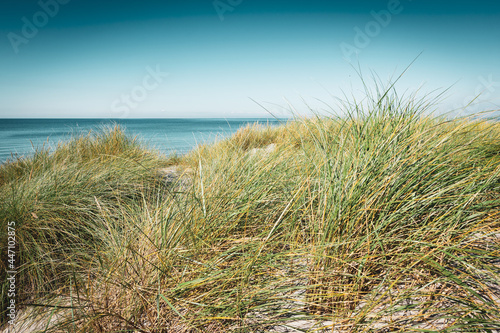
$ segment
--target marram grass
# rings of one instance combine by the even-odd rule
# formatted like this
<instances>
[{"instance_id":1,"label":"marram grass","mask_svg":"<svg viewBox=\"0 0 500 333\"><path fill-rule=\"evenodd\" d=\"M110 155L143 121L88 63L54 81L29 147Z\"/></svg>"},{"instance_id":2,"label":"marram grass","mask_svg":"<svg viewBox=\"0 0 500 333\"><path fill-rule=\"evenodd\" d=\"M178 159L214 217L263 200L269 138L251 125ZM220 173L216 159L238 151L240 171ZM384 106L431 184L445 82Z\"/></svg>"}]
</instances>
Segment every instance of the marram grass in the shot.
<instances>
[{"instance_id":1,"label":"marram grass","mask_svg":"<svg viewBox=\"0 0 500 333\"><path fill-rule=\"evenodd\" d=\"M209 146L201 146L185 156L164 160L141 147L118 128L75 139L52 152L40 151L33 157L9 162L0 169L1 203L0 218L3 222L16 221L19 259L19 302L24 304L25 323L40 318L42 332L284 332L286 328L314 332L496 332L500 331L500 124L484 120L448 120L427 115L428 103L386 94L362 104L355 102L343 104L345 115L293 120L279 127L251 126L240 130L232 137ZM164 182L157 171L168 164L177 166L179 182ZM6 249L6 228L0 231L2 249ZM4 283L2 291L3 309L8 299Z\"/></svg>"}]
</instances>

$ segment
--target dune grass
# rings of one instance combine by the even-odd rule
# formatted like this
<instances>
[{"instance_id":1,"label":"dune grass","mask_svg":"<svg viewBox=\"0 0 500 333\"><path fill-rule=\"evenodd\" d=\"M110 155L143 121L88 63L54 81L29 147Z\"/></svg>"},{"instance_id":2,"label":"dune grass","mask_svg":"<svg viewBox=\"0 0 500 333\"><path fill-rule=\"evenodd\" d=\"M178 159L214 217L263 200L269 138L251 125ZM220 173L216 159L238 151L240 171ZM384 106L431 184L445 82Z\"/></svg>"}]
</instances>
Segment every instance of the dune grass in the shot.
<instances>
[{"instance_id":1,"label":"dune grass","mask_svg":"<svg viewBox=\"0 0 500 333\"><path fill-rule=\"evenodd\" d=\"M462 119L448 120L430 115L431 102L397 96L393 90L369 95L365 101L343 103L343 117L333 115L294 120L280 127L250 126L239 130L233 137L211 145L200 146L185 156L163 160L131 140L118 128L74 140L52 152L41 151L32 158L9 162L0 169L1 203L0 220L16 221L19 259L20 301L46 319L57 314L57 319L45 325L47 332L264 332L293 327L303 331L348 332L433 332L492 332L500 330L500 125L494 121ZM183 172L189 183L164 182L157 172L163 166L174 164ZM5 250L6 230L0 230L0 239ZM6 305L5 283L2 290L2 305Z\"/></svg>"}]
</instances>

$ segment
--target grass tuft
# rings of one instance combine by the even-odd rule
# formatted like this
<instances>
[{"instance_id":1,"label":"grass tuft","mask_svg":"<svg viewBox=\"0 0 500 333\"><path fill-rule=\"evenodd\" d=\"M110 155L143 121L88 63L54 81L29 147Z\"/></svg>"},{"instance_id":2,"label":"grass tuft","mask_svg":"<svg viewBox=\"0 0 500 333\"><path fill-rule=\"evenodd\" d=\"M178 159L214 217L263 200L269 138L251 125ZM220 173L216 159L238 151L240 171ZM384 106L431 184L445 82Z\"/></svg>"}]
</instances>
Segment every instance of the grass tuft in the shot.
<instances>
[{"instance_id":1,"label":"grass tuft","mask_svg":"<svg viewBox=\"0 0 500 333\"><path fill-rule=\"evenodd\" d=\"M162 159L125 135L118 127L76 138L53 151L41 150L31 158L21 158L3 165L0 170L0 220L16 222L19 259L19 298L29 323L38 313L48 332L219 332L224 330L243 332L270 332L289 327L307 331L493 332L500 330L500 145L500 125L493 121L465 119L448 120L430 115L434 103L412 97L399 96L391 89L378 88L361 102L353 100L342 103L343 116L318 116L292 121L277 127L254 125L245 127L229 138L209 146L200 146L187 155ZM157 172L165 165L176 172L167 183ZM0 231L1 249L6 249L7 236L5 228ZM1 299L4 310L8 300L4 282Z\"/></svg>"}]
</instances>

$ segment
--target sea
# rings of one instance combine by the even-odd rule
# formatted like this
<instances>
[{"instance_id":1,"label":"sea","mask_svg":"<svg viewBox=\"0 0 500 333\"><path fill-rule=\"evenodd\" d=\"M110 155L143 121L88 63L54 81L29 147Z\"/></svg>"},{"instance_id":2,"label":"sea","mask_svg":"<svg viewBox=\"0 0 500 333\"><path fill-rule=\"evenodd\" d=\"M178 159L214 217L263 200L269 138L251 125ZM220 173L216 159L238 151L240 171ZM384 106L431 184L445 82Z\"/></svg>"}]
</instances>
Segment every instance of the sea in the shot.
<instances>
[{"instance_id":1,"label":"sea","mask_svg":"<svg viewBox=\"0 0 500 333\"><path fill-rule=\"evenodd\" d=\"M34 154L35 150L46 149L53 150L58 144L76 136L85 135L91 131L98 131L106 127L118 125L130 136L135 137L146 147L153 149L166 156L176 153L180 155L187 153L199 144L209 143L226 138L235 132L240 128L253 123L267 124L273 127L287 121L283 119L266 118L236 119L209 118L187 119L75 119L0 119L0 163L4 163L8 160L21 156L28 157Z\"/></svg>"}]
</instances>

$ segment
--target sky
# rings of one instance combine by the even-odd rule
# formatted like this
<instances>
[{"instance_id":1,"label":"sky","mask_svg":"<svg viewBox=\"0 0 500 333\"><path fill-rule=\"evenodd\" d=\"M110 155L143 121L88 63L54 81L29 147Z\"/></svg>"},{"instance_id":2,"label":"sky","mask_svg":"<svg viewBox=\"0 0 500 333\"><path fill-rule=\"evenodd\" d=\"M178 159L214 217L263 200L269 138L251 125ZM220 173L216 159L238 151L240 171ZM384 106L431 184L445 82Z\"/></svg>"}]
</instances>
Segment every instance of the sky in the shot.
<instances>
[{"instance_id":1,"label":"sky","mask_svg":"<svg viewBox=\"0 0 500 333\"><path fill-rule=\"evenodd\" d=\"M288 116L293 112L304 114L312 111L322 113L338 108L338 98L363 95L359 69L369 85L373 84L372 74L385 84L396 78L411 64L396 86L398 93L436 94L447 89L445 97L436 108L438 112L475 112L500 108L500 1L450 1L410 0L360 1L288 0L145 0L141 1L49 0L2 0L0 7L0 118L143 118L236 117Z\"/></svg>"}]
</instances>

